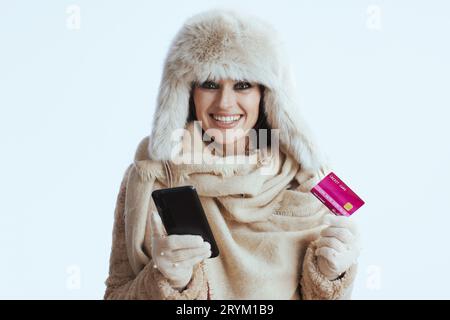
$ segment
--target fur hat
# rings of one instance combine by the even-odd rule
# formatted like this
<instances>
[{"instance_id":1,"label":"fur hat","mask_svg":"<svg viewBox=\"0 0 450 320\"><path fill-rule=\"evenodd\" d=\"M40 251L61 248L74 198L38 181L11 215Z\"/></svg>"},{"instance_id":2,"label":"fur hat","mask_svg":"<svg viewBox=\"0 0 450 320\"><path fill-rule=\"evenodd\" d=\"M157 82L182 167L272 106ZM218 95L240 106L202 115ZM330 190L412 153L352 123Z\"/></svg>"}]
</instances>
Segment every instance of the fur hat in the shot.
<instances>
[{"instance_id":1,"label":"fur hat","mask_svg":"<svg viewBox=\"0 0 450 320\"><path fill-rule=\"evenodd\" d=\"M279 129L279 146L285 152L289 152L299 163L303 169L315 171L324 164L324 158L313 139L312 135L300 114L295 82L283 43L277 31L268 23L255 16L229 9L219 9L215 8L194 15L186 21L172 42L164 65L148 148L149 158L155 160L170 160L173 148L180 142L171 135L176 130L185 128L189 113L189 101L192 82L203 82L210 79L215 81L226 78L256 82L264 86L264 105L268 124L273 129Z\"/></svg>"}]
</instances>

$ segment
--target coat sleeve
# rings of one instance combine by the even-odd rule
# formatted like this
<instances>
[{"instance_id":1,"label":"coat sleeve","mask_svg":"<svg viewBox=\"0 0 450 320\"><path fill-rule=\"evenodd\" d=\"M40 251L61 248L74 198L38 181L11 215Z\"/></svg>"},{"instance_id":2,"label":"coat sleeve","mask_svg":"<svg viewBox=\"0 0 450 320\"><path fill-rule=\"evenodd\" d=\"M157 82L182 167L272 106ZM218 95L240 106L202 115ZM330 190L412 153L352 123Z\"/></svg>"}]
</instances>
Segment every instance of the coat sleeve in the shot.
<instances>
[{"instance_id":1,"label":"coat sleeve","mask_svg":"<svg viewBox=\"0 0 450 320\"><path fill-rule=\"evenodd\" d=\"M316 257L314 254L316 247L315 241L313 241L307 249L303 263L303 268L300 283L300 290L302 299L307 300L344 300L351 299L354 279L355 279L357 270L357 264L353 264L341 277L335 280L329 280L319 271Z\"/></svg>"},{"instance_id":2,"label":"coat sleeve","mask_svg":"<svg viewBox=\"0 0 450 320\"><path fill-rule=\"evenodd\" d=\"M179 291L171 287L168 281L158 269L153 268L153 259L141 270L139 274L135 275L128 260L125 238L124 208L125 204L126 186L129 172L132 166L131 164L127 169L122 180L115 207L114 216L114 223L112 235L112 244L109 265L109 274L105 282L106 288L104 295L104 300L115 299L178 300L202 300L207 299L208 289L206 278L202 264L197 264L194 268L192 279L184 290Z\"/></svg>"}]
</instances>

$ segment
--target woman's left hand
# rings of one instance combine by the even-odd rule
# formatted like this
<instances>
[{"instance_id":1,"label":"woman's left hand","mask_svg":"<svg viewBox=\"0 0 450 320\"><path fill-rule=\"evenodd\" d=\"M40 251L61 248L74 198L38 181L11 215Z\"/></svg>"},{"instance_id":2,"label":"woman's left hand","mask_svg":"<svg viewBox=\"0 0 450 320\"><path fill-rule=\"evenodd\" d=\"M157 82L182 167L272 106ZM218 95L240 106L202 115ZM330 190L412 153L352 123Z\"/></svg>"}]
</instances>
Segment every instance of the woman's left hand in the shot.
<instances>
[{"instance_id":1,"label":"woman's left hand","mask_svg":"<svg viewBox=\"0 0 450 320\"><path fill-rule=\"evenodd\" d=\"M350 268L352 264L356 263L360 250L360 239L356 224L348 217L344 216L338 216L330 214L325 219L325 223L330 225L324 229L323 229L317 242L317 247L315 253L319 270L324 275L330 280L334 280L340 277L340 275Z\"/></svg>"}]
</instances>

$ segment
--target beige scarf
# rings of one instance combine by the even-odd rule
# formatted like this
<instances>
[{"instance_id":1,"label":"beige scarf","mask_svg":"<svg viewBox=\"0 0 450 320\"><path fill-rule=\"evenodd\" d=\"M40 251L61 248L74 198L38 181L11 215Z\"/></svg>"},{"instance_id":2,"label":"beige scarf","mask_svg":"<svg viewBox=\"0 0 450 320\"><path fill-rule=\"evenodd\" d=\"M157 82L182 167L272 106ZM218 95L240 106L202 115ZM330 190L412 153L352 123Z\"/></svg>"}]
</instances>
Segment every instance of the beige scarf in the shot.
<instances>
[{"instance_id":1,"label":"beige scarf","mask_svg":"<svg viewBox=\"0 0 450 320\"><path fill-rule=\"evenodd\" d=\"M192 185L196 188L220 251L219 257L207 259L203 265L207 276L212 299L300 299L299 281L302 270L302 263L308 244L316 238L324 226L321 220L329 211L308 191L330 171L326 167L314 174L304 172L291 156L281 151L276 152L270 149L260 150L249 155L242 156L246 163L225 163L230 157L221 158L222 163L213 161L208 163L194 164L154 161L149 159L146 153L148 138L143 140L136 153L135 162L128 181L125 208L127 251L132 268L136 275L150 260L150 229L148 216L152 210L156 210L150 193L155 189L185 185ZM211 155L203 147L190 149L184 143L182 147L190 150L189 155ZM189 123L187 127L189 133L198 134Z\"/></svg>"}]
</instances>

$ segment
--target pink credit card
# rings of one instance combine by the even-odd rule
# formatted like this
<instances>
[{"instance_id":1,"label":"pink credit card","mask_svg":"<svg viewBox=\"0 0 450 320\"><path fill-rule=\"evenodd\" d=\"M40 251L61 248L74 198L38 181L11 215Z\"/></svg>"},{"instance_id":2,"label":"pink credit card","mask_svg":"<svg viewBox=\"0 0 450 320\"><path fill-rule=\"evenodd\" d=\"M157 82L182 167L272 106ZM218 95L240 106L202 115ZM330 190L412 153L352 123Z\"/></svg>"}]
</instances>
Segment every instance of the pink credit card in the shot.
<instances>
[{"instance_id":1,"label":"pink credit card","mask_svg":"<svg viewBox=\"0 0 450 320\"><path fill-rule=\"evenodd\" d=\"M350 216L365 203L361 198L357 195L340 179L332 171L316 185L310 191L327 207L335 214L338 215Z\"/></svg>"}]
</instances>

